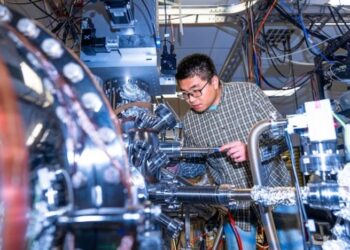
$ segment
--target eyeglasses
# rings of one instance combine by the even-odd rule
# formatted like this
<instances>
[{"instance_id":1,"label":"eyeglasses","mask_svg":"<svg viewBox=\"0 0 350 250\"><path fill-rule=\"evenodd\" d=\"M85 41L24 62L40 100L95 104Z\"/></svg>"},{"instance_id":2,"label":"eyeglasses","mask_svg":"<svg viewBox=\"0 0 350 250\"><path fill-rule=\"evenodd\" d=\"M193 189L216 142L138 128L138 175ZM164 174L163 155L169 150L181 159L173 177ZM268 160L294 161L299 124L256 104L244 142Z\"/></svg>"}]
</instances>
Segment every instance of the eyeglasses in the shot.
<instances>
[{"instance_id":1,"label":"eyeglasses","mask_svg":"<svg viewBox=\"0 0 350 250\"><path fill-rule=\"evenodd\" d=\"M179 98L184 100L188 100L190 97L191 96L196 98L202 96L202 92L203 90L207 85L210 81L207 81L205 85L200 89L193 90L190 92L182 92L178 94L178 96Z\"/></svg>"}]
</instances>

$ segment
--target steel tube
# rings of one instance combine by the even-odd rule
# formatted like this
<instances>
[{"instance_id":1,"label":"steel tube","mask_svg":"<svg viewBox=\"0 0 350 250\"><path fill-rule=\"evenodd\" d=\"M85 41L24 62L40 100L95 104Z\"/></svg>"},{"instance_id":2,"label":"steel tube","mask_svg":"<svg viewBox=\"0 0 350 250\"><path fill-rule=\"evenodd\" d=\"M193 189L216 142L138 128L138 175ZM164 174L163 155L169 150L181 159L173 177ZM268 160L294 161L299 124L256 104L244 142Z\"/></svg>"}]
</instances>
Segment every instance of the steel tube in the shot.
<instances>
[{"instance_id":1,"label":"steel tube","mask_svg":"<svg viewBox=\"0 0 350 250\"><path fill-rule=\"evenodd\" d=\"M260 171L262 167L259 148L259 138L262 133L268 130L272 127L272 124L277 125L281 123L285 124L285 121L282 122L266 120L263 120L254 125L254 126L250 132L248 139L248 152L250 164L251 171L253 179L254 185L263 186L262 175ZM280 246L276 231L276 227L273 220L271 207L264 207L259 204L259 209L261 216L262 221L270 249L276 250L280 250Z\"/></svg>"}]
</instances>

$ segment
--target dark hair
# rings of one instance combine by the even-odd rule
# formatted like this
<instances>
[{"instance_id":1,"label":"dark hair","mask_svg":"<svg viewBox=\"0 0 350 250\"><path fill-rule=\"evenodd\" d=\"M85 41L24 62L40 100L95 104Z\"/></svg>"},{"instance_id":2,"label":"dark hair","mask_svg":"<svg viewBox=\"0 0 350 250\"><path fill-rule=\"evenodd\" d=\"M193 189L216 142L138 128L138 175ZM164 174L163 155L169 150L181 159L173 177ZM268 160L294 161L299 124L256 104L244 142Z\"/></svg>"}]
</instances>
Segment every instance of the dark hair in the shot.
<instances>
[{"instance_id":1,"label":"dark hair","mask_svg":"<svg viewBox=\"0 0 350 250\"><path fill-rule=\"evenodd\" d=\"M184 57L178 65L177 70L177 72L175 76L177 81L196 76L200 77L203 80L210 80L213 76L217 75L215 66L211 58L208 56L204 54L197 54L197 53Z\"/></svg>"}]
</instances>

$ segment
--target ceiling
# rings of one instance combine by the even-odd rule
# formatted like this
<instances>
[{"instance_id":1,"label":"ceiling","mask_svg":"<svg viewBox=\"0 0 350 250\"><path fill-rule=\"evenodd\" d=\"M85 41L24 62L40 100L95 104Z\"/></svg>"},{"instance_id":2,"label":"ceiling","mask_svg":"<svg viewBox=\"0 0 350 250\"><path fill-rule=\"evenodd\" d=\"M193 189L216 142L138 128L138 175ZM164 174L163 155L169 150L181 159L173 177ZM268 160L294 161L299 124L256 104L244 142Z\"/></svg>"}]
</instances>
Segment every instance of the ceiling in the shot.
<instances>
[{"instance_id":1,"label":"ceiling","mask_svg":"<svg viewBox=\"0 0 350 250\"><path fill-rule=\"evenodd\" d=\"M219 1L203 0L159 0L158 7L159 28L160 36L164 36L165 26L174 43L177 61L192 53L203 53L212 57L218 71L223 78L228 81L245 81L247 77L247 62L241 40L247 38L247 28L244 22L248 18L244 9L245 3L234 0L223 0ZM267 79L275 85L281 87L285 86L286 82L293 83L297 77L308 71L313 69L314 55L303 45L283 62L276 62L278 68L287 78L281 77L272 66L271 61L265 58L272 57L261 51L261 72ZM330 14L324 4L325 1L308 1L309 5L303 7L303 15L307 26L311 22L320 23L321 31L331 37L341 35L335 25L323 25L331 22ZM271 99L283 114L294 113L296 108L303 102L312 99L311 84L305 84L296 94L290 97L275 97ZM274 9L264 25L265 29L284 29L294 31L290 39L292 47L304 37L303 32L281 17ZM4 2L32 18L43 17L43 12L31 4L18 5L19 1L12 1L12 5L9 0ZM264 0L253 1L256 18L261 21L266 12L259 12L258 7L260 3L265 4ZM344 19L349 20L350 9L344 8L340 10ZM38 20L49 26L49 19L43 18ZM320 43L320 39L312 37L315 44ZM168 18L166 26L164 18L166 9ZM267 85L261 84L262 89L270 89ZM277 51L277 56L282 56L281 52ZM31 1L22 0L23 4ZM291 74L291 67L294 73Z\"/></svg>"}]
</instances>

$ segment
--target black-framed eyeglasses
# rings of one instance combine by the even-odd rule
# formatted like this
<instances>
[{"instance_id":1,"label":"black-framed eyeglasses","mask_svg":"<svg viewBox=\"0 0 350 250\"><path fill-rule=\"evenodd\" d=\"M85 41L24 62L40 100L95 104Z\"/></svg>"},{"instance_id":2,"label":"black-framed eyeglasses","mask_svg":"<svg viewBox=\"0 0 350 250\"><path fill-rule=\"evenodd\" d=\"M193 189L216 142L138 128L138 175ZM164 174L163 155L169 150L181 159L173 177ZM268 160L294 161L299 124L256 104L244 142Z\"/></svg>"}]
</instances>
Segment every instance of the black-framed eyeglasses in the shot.
<instances>
[{"instance_id":1,"label":"black-framed eyeglasses","mask_svg":"<svg viewBox=\"0 0 350 250\"><path fill-rule=\"evenodd\" d=\"M182 92L178 94L178 96L179 98L184 100L188 100L190 96L197 98L198 97L202 96L202 92L205 87L207 86L210 81L207 81L204 86L200 89L193 90L190 92Z\"/></svg>"}]
</instances>

